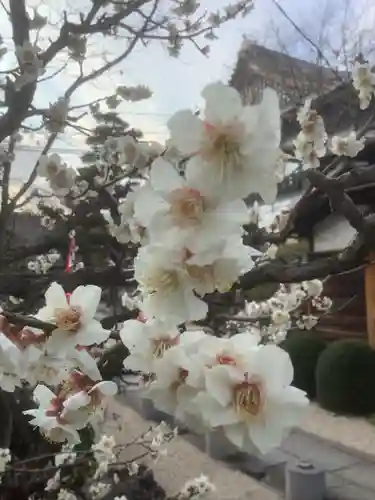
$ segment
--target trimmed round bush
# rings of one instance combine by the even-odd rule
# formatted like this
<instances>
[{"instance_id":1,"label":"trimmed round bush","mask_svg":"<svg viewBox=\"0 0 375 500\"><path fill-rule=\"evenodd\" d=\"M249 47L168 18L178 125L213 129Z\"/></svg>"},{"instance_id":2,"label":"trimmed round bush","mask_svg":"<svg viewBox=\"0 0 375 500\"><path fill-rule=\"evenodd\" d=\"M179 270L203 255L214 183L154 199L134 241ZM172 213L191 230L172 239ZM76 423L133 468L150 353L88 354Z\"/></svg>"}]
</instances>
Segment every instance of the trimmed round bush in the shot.
<instances>
[{"instance_id":1,"label":"trimmed round bush","mask_svg":"<svg viewBox=\"0 0 375 500\"><path fill-rule=\"evenodd\" d=\"M293 386L305 391L310 399L316 398L316 380L315 376L318 359L322 352L325 348L326 344L323 340L316 338L313 333L302 331L298 331L288 335L288 336L280 345L290 356L294 369Z\"/></svg>"},{"instance_id":2,"label":"trimmed round bush","mask_svg":"<svg viewBox=\"0 0 375 500\"><path fill-rule=\"evenodd\" d=\"M342 340L333 343L327 347L318 360L316 376L317 384L317 399L323 408L338 413L364 416L375 412L375 350L365 343L357 340Z\"/></svg>"}]
</instances>

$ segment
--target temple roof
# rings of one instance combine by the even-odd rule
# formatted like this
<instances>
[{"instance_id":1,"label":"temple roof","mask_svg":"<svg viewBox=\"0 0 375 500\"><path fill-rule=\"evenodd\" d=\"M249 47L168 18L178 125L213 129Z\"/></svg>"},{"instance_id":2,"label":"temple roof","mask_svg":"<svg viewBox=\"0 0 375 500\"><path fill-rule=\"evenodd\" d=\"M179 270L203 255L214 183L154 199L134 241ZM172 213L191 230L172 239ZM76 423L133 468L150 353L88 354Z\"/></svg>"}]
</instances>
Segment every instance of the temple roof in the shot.
<instances>
[{"instance_id":1,"label":"temple roof","mask_svg":"<svg viewBox=\"0 0 375 500\"><path fill-rule=\"evenodd\" d=\"M239 53L236 65L229 83L238 90L244 97L250 94L250 98L256 98L263 88L267 86L275 89L279 95L282 109L298 104L306 97L313 94L319 95L328 91L344 80L348 79L348 75L333 68L328 68L321 64L312 63L259 45L245 38Z\"/></svg>"}]
</instances>

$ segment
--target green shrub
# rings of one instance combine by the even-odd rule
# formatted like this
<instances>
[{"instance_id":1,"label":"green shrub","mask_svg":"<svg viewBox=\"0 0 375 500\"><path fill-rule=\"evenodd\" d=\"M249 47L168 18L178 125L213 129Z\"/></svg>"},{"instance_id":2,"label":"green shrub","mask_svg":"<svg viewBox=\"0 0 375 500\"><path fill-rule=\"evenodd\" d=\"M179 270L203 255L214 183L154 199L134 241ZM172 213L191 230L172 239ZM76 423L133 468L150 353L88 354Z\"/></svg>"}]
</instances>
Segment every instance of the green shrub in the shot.
<instances>
[{"instance_id":1,"label":"green shrub","mask_svg":"<svg viewBox=\"0 0 375 500\"><path fill-rule=\"evenodd\" d=\"M315 398L316 394L316 384L315 375L317 362L319 357L327 345L324 341L315 337L313 333L304 331L291 332L286 339L280 346L289 353L294 369L294 374L293 385L298 388L305 391L309 398Z\"/></svg>"},{"instance_id":2,"label":"green shrub","mask_svg":"<svg viewBox=\"0 0 375 500\"><path fill-rule=\"evenodd\" d=\"M375 350L371 349L366 343L354 340L341 340L332 344L323 352L318 361L316 377L317 381L317 398L319 403L328 410L338 413L343 413L359 415L367 415L375 412Z\"/></svg>"}]
</instances>

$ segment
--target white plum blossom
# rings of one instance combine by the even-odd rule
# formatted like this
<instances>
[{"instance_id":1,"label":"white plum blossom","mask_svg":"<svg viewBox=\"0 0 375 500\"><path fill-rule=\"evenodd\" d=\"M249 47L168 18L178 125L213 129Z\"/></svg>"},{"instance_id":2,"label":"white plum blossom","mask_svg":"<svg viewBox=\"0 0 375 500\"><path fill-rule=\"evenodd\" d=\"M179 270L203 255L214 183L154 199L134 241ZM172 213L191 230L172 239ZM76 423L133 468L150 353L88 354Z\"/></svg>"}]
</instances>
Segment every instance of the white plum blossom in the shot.
<instances>
[{"instance_id":1,"label":"white plum blossom","mask_svg":"<svg viewBox=\"0 0 375 500\"><path fill-rule=\"evenodd\" d=\"M99 406L103 398L107 396L113 396L117 391L117 386L114 382L108 381L94 383L86 376L79 372L74 372L63 386L60 391L56 394L44 385L38 384L34 391L34 399L39 404L39 408L24 411L25 414L32 417L31 424L40 427L41 431L52 441L61 442L68 442L68 444L76 444L80 442L80 438L77 431L84 428L88 423L94 410Z\"/></svg>"},{"instance_id":2,"label":"white plum blossom","mask_svg":"<svg viewBox=\"0 0 375 500\"><path fill-rule=\"evenodd\" d=\"M129 349L130 355L124 361L124 365L127 369L149 373L153 372L155 360L163 356L165 351L178 344L180 340L180 333L176 326L167 325L160 321L150 320L145 322L138 320L129 320L124 322L123 326L120 332L120 337L125 346Z\"/></svg>"},{"instance_id":3,"label":"white plum blossom","mask_svg":"<svg viewBox=\"0 0 375 500\"><path fill-rule=\"evenodd\" d=\"M344 137L337 136L333 136L331 142L331 150L335 155L342 156L347 156L353 158L357 156L360 151L364 148L365 144L365 138L357 139L356 133L353 130L350 134Z\"/></svg>"},{"instance_id":4,"label":"white plum blossom","mask_svg":"<svg viewBox=\"0 0 375 500\"><path fill-rule=\"evenodd\" d=\"M118 391L117 384L111 381L103 381L92 384L91 381L88 385L77 392L67 397L63 403L63 409L62 415L66 420L70 420L75 414L80 415L87 407L88 414L90 414L91 410L100 404L103 398L110 396L114 396ZM86 377L84 376L79 377L85 381Z\"/></svg>"},{"instance_id":5,"label":"white plum blossom","mask_svg":"<svg viewBox=\"0 0 375 500\"><path fill-rule=\"evenodd\" d=\"M57 500L77 500L77 498L75 494L73 492L66 489L60 489L58 493Z\"/></svg>"},{"instance_id":6,"label":"white plum blossom","mask_svg":"<svg viewBox=\"0 0 375 500\"><path fill-rule=\"evenodd\" d=\"M124 293L121 298L121 302L123 306L124 307L130 310L132 310L139 309L140 305L140 304L139 300L135 297L130 296L127 292L124 292Z\"/></svg>"},{"instance_id":7,"label":"white plum blossom","mask_svg":"<svg viewBox=\"0 0 375 500\"><path fill-rule=\"evenodd\" d=\"M106 483L100 482L99 482L92 484L89 488L89 492L90 494L94 500L98 498L98 499L102 497L108 493L111 488L111 485Z\"/></svg>"},{"instance_id":8,"label":"white plum blossom","mask_svg":"<svg viewBox=\"0 0 375 500\"><path fill-rule=\"evenodd\" d=\"M56 196L66 196L73 187L75 182L76 174L75 170L69 167L64 163L62 162L61 157L57 154L53 154L49 156L43 155L39 158L38 171L38 175L46 178L49 182L50 187Z\"/></svg>"},{"instance_id":9,"label":"white plum blossom","mask_svg":"<svg viewBox=\"0 0 375 500\"><path fill-rule=\"evenodd\" d=\"M316 279L313 280L302 282L302 287L310 297L315 297L320 296L323 291L323 284L320 280Z\"/></svg>"},{"instance_id":10,"label":"white plum blossom","mask_svg":"<svg viewBox=\"0 0 375 500\"><path fill-rule=\"evenodd\" d=\"M293 368L288 354L276 345L250 346L244 354L243 364L238 365L230 359L219 364L206 368L205 375L206 389L200 392L196 398L196 405L200 408L204 421L213 428L222 428L228 439L239 448L252 450L254 446L262 453L266 453L275 447L279 445L287 429L299 420L301 412L306 406L308 402L304 392L291 386L293 375Z\"/></svg>"},{"instance_id":11,"label":"white plum blossom","mask_svg":"<svg viewBox=\"0 0 375 500\"><path fill-rule=\"evenodd\" d=\"M277 309L273 311L272 316L272 321L275 325L279 326L288 323L288 322L290 318L288 311L286 311L281 309Z\"/></svg>"},{"instance_id":12,"label":"white plum blossom","mask_svg":"<svg viewBox=\"0 0 375 500\"><path fill-rule=\"evenodd\" d=\"M353 87L357 91L361 109L365 109L369 107L371 100L375 93L375 74L368 63L364 63L357 61L354 65L352 72Z\"/></svg>"},{"instance_id":13,"label":"white plum blossom","mask_svg":"<svg viewBox=\"0 0 375 500\"><path fill-rule=\"evenodd\" d=\"M69 106L69 101L63 97L59 99L56 103L50 105L49 109L46 113L46 126L49 131L53 133L63 132L66 125L66 121L68 116Z\"/></svg>"},{"instance_id":14,"label":"white plum blossom","mask_svg":"<svg viewBox=\"0 0 375 500\"><path fill-rule=\"evenodd\" d=\"M295 152L296 157L302 161L305 168L316 168L320 165L319 158L323 157L326 153L327 134L325 128L323 119L315 110L311 108L312 99L306 99L303 107L297 112L297 120L301 126L301 130L294 142Z\"/></svg>"},{"instance_id":15,"label":"white plum blossom","mask_svg":"<svg viewBox=\"0 0 375 500\"><path fill-rule=\"evenodd\" d=\"M239 93L234 89L219 82L206 86L202 93L206 105L202 119L188 110L178 112L167 122L171 133L171 144L183 153L193 157L187 162L186 175L190 180L224 199L235 200L256 192L260 194L265 202L273 202L277 192L277 182L275 174L279 157L280 131L280 114L277 94L272 89L265 89L261 103L253 106L243 106Z\"/></svg>"},{"instance_id":16,"label":"white plum blossom","mask_svg":"<svg viewBox=\"0 0 375 500\"><path fill-rule=\"evenodd\" d=\"M102 377L97 364L93 357L89 354L87 350L81 347L69 351L69 359L72 365L86 375L93 381L98 381L102 379Z\"/></svg>"},{"instance_id":17,"label":"white plum blossom","mask_svg":"<svg viewBox=\"0 0 375 500\"><path fill-rule=\"evenodd\" d=\"M39 274L46 274L61 257L61 255L56 251L51 250L48 254L36 256L34 260L29 261L27 265L29 270L31 270Z\"/></svg>"},{"instance_id":18,"label":"white plum blossom","mask_svg":"<svg viewBox=\"0 0 375 500\"><path fill-rule=\"evenodd\" d=\"M116 442L113 436L103 435L98 443L94 444L92 447L93 454L95 459L97 463L97 469L95 474L95 478L98 478L107 472L110 464L116 461L117 457L114 450L116 446Z\"/></svg>"},{"instance_id":19,"label":"white plum blossom","mask_svg":"<svg viewBox=\"0 0 375 500\"><path fill-rule=\"evenodd\" d=\"M116 439L112 436L103 435L100 439L98 443L97 443L92 446L92 450L95 456L101 457L103 455L109 460L114 460L116 456L114 452L114 449L116 445Z\"/></svg>"},{"instance_id":20,"label":"white plum blossom","mask_svg":"<svg viewBox=\"0 0 375 500\"><path fill-rule=\"evenodd\" d=\"M16 55L20 65L21 73L15 80L15 86L18 90L24 86L37 80L37 78L44 73L44 66L42 61L38 58L39 48L35 45L33 45L29 40L25 40L22 46L16 46L15 51L16 51Z\"/></svg>"},{"instance_id":21,"label":"white plum blossom","mask_svg":"<svg viewBox=\"0 0 375 500\"><path fill-rule=\"evenodd\" d=\"M301 134L303 134L307 142L313 143L317 156L320 157L324 156L326 152L327 135L322 117L318 114L316 110L311 109L312 99L307 99L303 107L299 111L297 115L297 120L302 128Z\"/></svg>"},{"instance_id":22,"label":"white plum blossom","mask_svg":"<svg viewBox=\"0 0 375 500\"><path fill-rule=\"evenodd\" d=\"M254 258L258 256L259 252L252 248L244 245L241 237L238 235L229 237L225 242L220 242L214 246L208 251L197 254L189 255L185 262L185 267L194 290L197 294L202 296L208 293L212 293L216 290L222 293L227 292L237 280L239 276L252 269L254 265Z\"/></svg>"},{"instance_id":23,"label":"white plum blossom","mask_svg":"<svg viewBox=\"0 0 375 500\"><path fill-rule=\"evenodd\" d=\"M299 319L296 321L296 325L300 328L303 329L310 330L315 327L318 322L318 317L310 314L311 315L301 315Z\"/></svg>"},{"instance_id":24,"label":"white plum blossom","mask_svg":"<svg viewBox=\"0 0 375 500\"><path fill-rule=\"evenodd\" d=\"M39 427L41 431L46 437L52 441L64 443L76 444L80 442L80 437L75 427L83 428L87 422L87 417L82 418L81 414L79 421L68 422L62 415L63 411L63 401L44 385L38 385L34 391L34 399L39 404L39 408L24 411L24 414L32 417L30 424Z\"/></svg>"},{"instance_id":25,"label":"white plum blossom","mask_svg":"<svg viewBox=\"0 0 375 500\"><path fill-rule=\"evenodd\" d=\"M46 341L46 348L48 352L53 353L69 352L77 346L88 346L105 342L108 339L110 332L102 327L100 322L94 318L97 309L100 301L101 294L101 290L98 286L90 285L80 286L75 289L68 299L66 294L62 286L55 282L51 284L45 294L46 304L36 315L37 319L55 324L56 328L51 334L50 338Z\"/></svg>"},{"instance_id":26,"label":"white plum blossom","mask_svg":"<svg viewBox=\"0 0 375 500\"><path fill-rule=\"evenodd\" d=\"M222 201L202 184L198 184L195 180L190 181L188 173L186 179L179 175L171 164L159 157L153 164L150 173L150 189L143 189L135 202L135 218L148 229L150 243L161 243L167 248L185 248L195 254L205 251L214 245L220 243L220 238L225 241L233 235L241 235L243 231L242 227L247 221L248 217L246 205L242 199L228 202ZM221 227L218 235L217 227Z\"/></svg>"},{"instance_id":27,"label":"white plum blossom","mask_svg":"<svg viewBox=\"0 0 375 500\"><path fill-rule=\"evenodd\" d=\"M119 154L119 163L121 164L134 165L140 157L140 149L139 145L135 139L130 135L126 135L120 138L117 138L117 151Z\"/></svg>"},{"instance_id":28,"label":"white plum blossom","mask_svg":"<svg viewBox=\"0 0 375 500\"><path fill-rule=\"evenodd\" d=\"M198 477L187 481L182 488L177 496L178 500L197 500L203 497L209 493L215 492L215 487L213 483L211 483L208 477L202 474Z\"/></svg>"},{"instance_id":29,"label":"white plum blossom","mask_svg":"<svg viewBox=\"0 0 375 500\"><path fill-rule=\"evenodd\" d=\"M54 386L61 384L68 376L70 366L68 361L65 356L52 355L45 352L42 348L35 345L29 345L24 350L22 354L23 358L22 368L25 370L24 377L26 379L33 385L42 382Z\"/></svg>"},{"instance_id":30,"label":"white plum blossom","mask_svg":"<svg viewBox=\"0 0 375 500\"><path fill-rule=\"evenodd\" d=\"M301 160L304 168L318 168L320 164L319 157L314 146L313 142L308 141L307 136L301 131L293 142L295 149L295 155L297 159Z\"/></svg>"},{"instance_id":31,"label":"white plum blossom","mask_svg":"<svg viewBox=\"0 0 375 500\"><path fill-rule=\"evenodd\" d=\"M145 229L135 217L135 202L137 198L142 192L144 188L140 186L139 188L129 192L126 198L119 204L118 209L120 220L119 224L116 224L112 218L111 214L107 211L102 211L102 214L107 223L110 234L117 239L120 243L126 243L131 242L144 244L147 240L147 235Z\"/></svg>"},{"instance_id":32,"label":"white plum blossom","mask_svg":"<svg viewBox=\"0 0 375 500\"><path fill-rule=\"evenodd\" d=\"M155 381L151 383L148 393L151 397L156 407L162 411L171 414L175 414L178 418L183 418L186 413L194 413L194 408L192 402L197 393L197 386L199 382L199 372L195 366L198 358L192 354L196 354L200 342L205 336L204 332L194 332L189 331L181 335L181 339L179 344L167 350L164 355L155 361L154 366Z\"/></svg>"},{"instance_id":33,"label":"white plum blossom","mask_svg":"<svg viewBox=\"0 0 375 500\"><path fill-rule=\"evenodd\" d=\"M15 343L10 340L4 333L0 333L0 387L7 392L13 392L16 386L21 387L22 385L20 376L22 365L21 361L22 359L22 353Z\"/></svg>"},{"instance_id":34,"label":"white plum blossom","mask_svg":"<svg viewBox=\"0 0 375 500\"><path fill-rule=\"evenodd\" d=\"M190 373L190 383L199 389L203 389L205 385L204 377L206 368L223 364L227 364L246 367L246 353L248 349L258 345L261 338L258 331L251 329L235 335L229 338L218 338L213 336L205 335L197 345L197 350L196 361L192 366Z\"/></svg>"},{"instance_id":35,"label":"white plum blossom","mask_svg":"<svg viewBox=\"0 0 375 500\"><path fill-rule=\"evenodd\" d=\"M60 172L66 168L66 164L64 164L59 154L54 153L48 156L44 155L40 156L38 164L38 175L45 178L49 180L50 179L58 176Z\"/></svg>"},{"instance_id":36,"label":"white plum blossom","mask_svg":"<svg viewBox=\"0 0 375 500\"><path fill-rule=\"evenodd\" d=\"M8 463L10 462L12 458L10 450L7 448L0 448L0 473L4 472Z\"/></svg>"},{"instance_id":37,"label":"white plum blossom","mask_svg":"<svg viewBox=\"0 0 375 500\"><path fill-rule=\"evenodd\" d=\"M141 248L135 261L135 277L138 282L142 296L142 310L147 317L177 324L190 320L195 321L202 319L206 316L208 308L206 303L196 297L193 291L191 280L183 265L185 258L184 252L178 251L165 251L162 245Z\"/></svg>"}]
</instances>

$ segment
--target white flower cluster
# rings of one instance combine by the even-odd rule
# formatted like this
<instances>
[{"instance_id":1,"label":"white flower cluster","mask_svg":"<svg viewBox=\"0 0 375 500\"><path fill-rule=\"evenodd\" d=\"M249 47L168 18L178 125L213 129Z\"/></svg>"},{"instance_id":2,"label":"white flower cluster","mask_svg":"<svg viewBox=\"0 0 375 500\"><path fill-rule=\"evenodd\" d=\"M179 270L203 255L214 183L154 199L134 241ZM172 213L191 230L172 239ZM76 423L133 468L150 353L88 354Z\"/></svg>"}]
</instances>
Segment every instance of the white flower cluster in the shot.
<instances>
[{"instance_id":1,"label":"white flower cluster","mask_svg":"<svg viewBox=\"0 0 375 500\"><path fill-rule=\"evenodd\" d=\"M43 63L39 57L39 49L37 46L26 40L22 46L16 46L16 56L18 60L20 68L20 75L16 77L15 84L15 88L18 90L24 86L31 83L37 81L35 80L45 72Z\"/></svg>"},{"instance_id":2,"label":"white flower cluster","mask_svg":"<svg viewBox=\"0 0 375 500\"><path fill-rule=\"evenodd\" d=\"M252 192L259 192L265 201L273 200L276 195L280 132L280 116L277 97L273 91L266 89L261 104L254 106L244 106L236 90L219 83L207 86L202 93L206 105L202 118L189 111L180 111L170 119L168 125L171 132L170 144L189 157L183 175L162 157L152 163L149 181L135 194L134 217L146 231L147 238L135 261L135 276L139 284L141 318L124 322L120 337L132 354L125 360L125 367L154 374L148 390L157 407L182 419L190 413L200 417L205 424L214 428L221 427L232 442L239 447L247 448L254 445L264 452L279 444L285 428L293 424L307 402L304 393L290 386L294 374L288 355L275 345L261 345L259 336L248 332L226 339L213 337L200 330L179 333L178 324L204 319L207 313L207 305L201 298L208 292L228 290L242 273L252 268L254 251L242 243L243 225L248 222L248 211L243 199Z\"/></svg>"},{"instance_id":3,"label":"white flower cluster","mask_svg":"<svg viewBox=\"0 0 375 500\"><path fill-rule=\"evenodd\" d=\"M0 473L4 472L6 468L7 465L11 460L12 459L10 450L7 448L1 448L0 451Z\"/></svg>"},{"instance_id":4,"label":"white flower cluster","mask_svg":"<svg viewBox=\"0 0 375 500\"><path fill-rule=\"evenodd\" d=\"M302 282L301 284L281 285L277 291L270 299L260 302L251 301L246 303L245 309L239 316L248 317L255 320L251 330L255 329L264 341L278 343L283 341L289 329L295 325L302 329L310 329L314 327L319 320L319 314L312 314L312 312L323 313L330 309L332 302L328 297L321 295L323 291L323 285L320 280L314 279L314 280ZM261 324L262 320L268 320L266 324ZM310 313L305 314L306 308Z\"/></svg>"},{"instance_id":5,"label":"white flower cluster","mask_svg":"<svg viewBox=\"0 0 375 500\"><path fill-rule=\"evenodd\" d=\"M364 148L365 142L364 138L357 139L356 133L353 131L348 135L343 137L339 136L333 136L331 142L331 150L335 155L340 156L347 156L353 158L357 156L360 151Z\"/></svg>"},{"instance_id":6,"label":"white flower cluster","mask_svg":"<svg viewBox=\"0 0 375 500\"><path fill-rule=\"evenodd\" d=\"M59 99L56 103L50 105L49 109L46 113L45 118L45 123L47 130L52 133L56 133L63 132L66 125L66 121L68 117L69 104L68 100L63 97Z\"/></svg>"},{"instance_id":7,"label":"white flower cluster","mask_svg":"<svg viewBox=\"0 0 375 500\"><path fill-rule=\"evenodd\" d=\"M28 269L38 274L46 274L56 263L61 257L60 253L55 250L51 250L47 255L41 255L37 256L34 260L30 260L27 265Z\"/></svg>"},{"instance_id":8,"label":"white flower cluster","mask_svg":"<svg viewBox=\"0 0 375 500\"><path fill-rule=\"evenodd\" d=\"M375 74L368 63L362 62L357 61L354 65L352 72L352 76L353 86L358 94L361 109L365 109L368 108L372 99L375 94Z\"/></svg>"},{"instance_id":9,"label":"white flower cluster","mask_svg":"<svg viewBox=\"0 0 375 500\"><path fill-rule=\"evenodd\" d=\"M208 477L202 474L202 475L198 477L191 480L187 481L177 496L177 500L197 500L201 498L210 493L215 491L215 486L210 482Z\"/></svg>"},{"instance_id":10,"label":"white flower cluster","mask_svg":"<svg viewBox=\"0 0 375 500\"><path fill-rule=\"evenodd\" d=\"M109 233L121 243L129 243L127 242L141 243L145 243L145 229L135 217L134 203L137 195L142 188L138 188L137 190L131 191L125 199L118 206L118 210L120 217L120 223L116 224L108 211L102 211L102 214L106 222Z\"/></svg>"},{"instance_id":11,"label":"white flower cluster","mask_svg":"<svg viewBox=\"0 0 375 500\"><path fill-rule=\"evenodd\" d=\"M315 110L311 109L312 99L310 98L306 100L304 105L297 114L297 120L301 127L301 131L298 135L294 142L295 150L295 154L298 159L302 161L304 168L317 168L320 163L319 159L323 157L326 153L327 135L322 117L318 114Z\"/></svg>"},{"instance_id":12,"label":"white flower cluster","mask_svg":"<svg viewBox=\"0 0 375 500\"><path fill-rule=\"evenodd\" d=\"M116 442L113 436L103 435L98 443L92 446L92 450L94 454L94 457L97 463L97 469L95 474L95 478L98 478L107 472L110 464L116 461L117 457L114 451L115 445L116 447Z\"/></svg>"},{"instance_id":13,"label":"white flower cluster","mask_svg":"<svg viewBox=\"0 0 375 500\"><path fill-rule=\"evenodd\" d=\"M92 416L93 411L99 407L104 397L117 393L117 385L112 382L104 382L94 359L87 350L88 346L99 345L108 340L109 334L94 317L101 297L101 288L92 285L80 286L71 294L66 294L60 284L52 283L46 293L46 304L36 315L36 319L46 322L49 327L45 330L28 327L16 329L9 326L5 318L2 319L0 338L0 386L3 390L13 392L16 386L21 386L23 381L35 386L34 397L40 408L24 412L33 417L30 424L37 425L50 440L60 442L67 440L71 443L77 443L80 439L77 431L86 426ZM41 383L57 387L56 394Z\"/></svg>"},{"instance_id":14,"label":"white flower cluster","mask_svg":"<svg viewBox=\"0 0 375 500\"><path fill-rule=\"evenodd\" d=\"M73 492L66 489L60 489L57 496L57 500L77 500L77 498L76 496Z\"/></svg>"},{"instance_id":15,"label":"white flower cluster","mask_svg":"<svg viewBox=\"0 0 375 500\"><path fill-rule=\"evenodd\" d=\"M74 185L76 176L76 171L66 165L58 154L51 154L50 156L43 155L39 158L38 171L38 175L48 180L50 188L57 197L64 197L70 192Z\"/></svg>"},{"instance_id":16,"label":"white flower cluster","mask_svg":"<svg viewBox=\"0 0 375 500\"><path fill-rule=\"evenodd\" d=\"M111 485L106 483L99 482L92 484L89 488L89 492L93 499L94 500L102 498L105 495L110 491L111 487Z\"/></svg>"}]
</instances>

